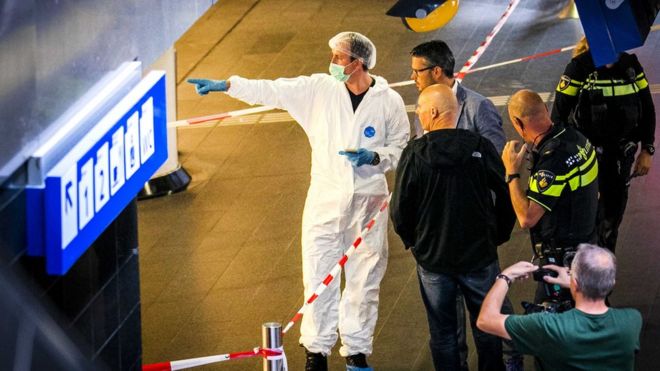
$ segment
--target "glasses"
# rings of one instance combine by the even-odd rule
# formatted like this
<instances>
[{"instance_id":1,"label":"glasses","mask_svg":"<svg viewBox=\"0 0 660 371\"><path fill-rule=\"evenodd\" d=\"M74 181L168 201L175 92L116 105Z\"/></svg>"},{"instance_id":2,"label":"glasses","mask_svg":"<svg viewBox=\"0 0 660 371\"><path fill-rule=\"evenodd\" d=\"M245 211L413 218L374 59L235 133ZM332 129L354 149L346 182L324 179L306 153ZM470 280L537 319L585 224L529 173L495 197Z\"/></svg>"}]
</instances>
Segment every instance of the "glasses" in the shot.
<instances>
[{"instance_id":1,"label":"glasses","mask_svg":"<svg viewBox=\"0 0 660 371\"><path fill-rule=\"evenodd\" d=\"M433 69L434 68L439 66L433 65L428 67L420 69L412 69L412 74L413 76L417 76L422 72Z\"/></svg>"}]
</instances>

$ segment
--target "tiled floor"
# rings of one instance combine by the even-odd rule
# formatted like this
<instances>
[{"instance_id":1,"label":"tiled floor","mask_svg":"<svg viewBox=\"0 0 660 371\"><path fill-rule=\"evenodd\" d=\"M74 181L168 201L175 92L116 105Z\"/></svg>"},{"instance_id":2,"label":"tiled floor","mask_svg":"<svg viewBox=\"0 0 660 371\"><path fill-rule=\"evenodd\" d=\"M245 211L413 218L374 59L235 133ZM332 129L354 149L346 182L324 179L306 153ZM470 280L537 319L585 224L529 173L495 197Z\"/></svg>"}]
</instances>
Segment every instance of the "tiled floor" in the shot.
<instances>
[{"instance_id":1,"label":"tiled floor","mask_svg":"<svg viewBox=\"0 0 660 371\"><path fill-rule=\"evenodd\" d=\"M309 148L304 132L284 115L267 114L212 126L179 129L178 137L181 162L194 179L186 192L139 203L140 240L144 363L148 363L248 350L260 344L260 324L270 321L286 323L303 303L300 254L300 221L309 178ZM272 78L327 71L329 50L326 41L339 31L354 30L368 35L378 47L378 61L373 73L383 76L391 82L406 80L409 75L409 50L420 42L436 38L445 39L454 51L459 67L488 33L506 7L507 1L462 1L456 18L444 28L424 35L405 30L400 20L382 15L395 1L245 0L221 0L177 43L178 69L178 115L180 119L244 108L245 104L218 93L200 97L184 79L191 77L225 78L232 74L255 78ZM660 293L660 270L656 269L660 235L655 228L660 221L660 171L655 168L649 176L634 181L628 211L621 230L618 285L612 300L613 304L640 308L645 320L639 364L641 370L654 370L660 357L659 328L660 310L653 308ZM381 291L380 312L371 362L377 370L431 370L426 319L418 291L412 256L404 250L397 236L390 231L390 260ZM570 45L577 39L582 30L577 20L558 21L553 15L559 7L539 0L522 2L479 62L480 66ZM569 57L567 53L469 75L463 83L489 96L506 96L523 87L551 93ZM502 266L531 257L527 233L516 229L510 242L499 249ZM660 68L657 63L660 33L653 33L639 53L652 84L660 83ZM298 325L284 339L291 371L303 369L303 351L297 347ZM260 360L239 360L202 368L222 370L259 370ZM532 284L514 286L510 293L515 304L532 296ZM410 86L398 89L406 104L414 104L418 92ZM344 361L334 352L331 358L331 370L342 370ZM476 369L476 354L470 353L471 368ZM510 139L513 133L507 120L505 126ZM503 99L497 107L504 113Z\"/></svg>"}]
</instances>

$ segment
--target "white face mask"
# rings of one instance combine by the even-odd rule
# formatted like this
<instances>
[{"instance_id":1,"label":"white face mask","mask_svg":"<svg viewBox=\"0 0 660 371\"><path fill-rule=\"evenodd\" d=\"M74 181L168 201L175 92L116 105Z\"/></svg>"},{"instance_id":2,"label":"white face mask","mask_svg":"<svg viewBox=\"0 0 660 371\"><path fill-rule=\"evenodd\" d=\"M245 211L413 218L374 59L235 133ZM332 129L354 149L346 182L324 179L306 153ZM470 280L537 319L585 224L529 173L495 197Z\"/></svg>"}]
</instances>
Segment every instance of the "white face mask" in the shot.
<instances>
[{"instance_id":1,"label":"white face mask","mask_svg":"<svg viewBox=\"0 0 660 371\"><path fill-rule=\"evenodd\" d=\"M329 67L329 71L330 75L334 77L336 79L341 82L345 82L349 79L352 74L353 73L347 74L343 73L346 66L339 65L334 63L330 63Z\"/></svg>"}]
</instances>

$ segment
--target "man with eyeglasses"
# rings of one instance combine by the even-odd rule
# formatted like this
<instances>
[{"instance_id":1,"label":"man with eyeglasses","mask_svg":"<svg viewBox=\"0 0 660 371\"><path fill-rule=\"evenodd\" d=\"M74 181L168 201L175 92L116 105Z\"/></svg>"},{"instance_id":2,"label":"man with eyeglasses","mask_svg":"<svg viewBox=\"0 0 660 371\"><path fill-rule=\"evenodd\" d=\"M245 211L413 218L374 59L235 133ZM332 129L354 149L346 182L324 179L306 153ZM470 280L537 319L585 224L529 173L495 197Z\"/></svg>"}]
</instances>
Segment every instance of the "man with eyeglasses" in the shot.
<instances>
[{"instance_id":1,"label":"man with eyeglasses","mask_svg":"<svg viewBox=\"0 0 660 371\"><path fill-rule=\"evenodd\" d=\"M441 84L449 86L456 96L459 106L459 115L457 123L457 128L469 130L489 139L501 154L506 139L503 129L501 117L492 102L482 95L460 84L454 77L454 70L455 60L452 52L446 43L440 40L434 40L417 45L410 53L412 57L411 66L412 70L411 77L420 92L428 86L435 84ZM420 124L415 126L419 128Z\"/></svg>"},{"instance_id":2,"label":"man with eyeglasses","mask_svg":"<svg viewBox=\"0 0 660 371\"><path fill-rule=\"evenodd\" d=\"M452 52L446 43L440 40L434 40L417 45L411 51L411 77L420 92L430 85L441 84L450 87L456 96L458 104L458 115L456 128L469 130L486 138L494 145L497 151L501 154L506 140L502 124L502 118L491 101L482 95L464 86L455 79L454 74L455 59ZM456 306L457 316L457 330L458 340L457 349L460 353L461 369L468 370L467 359L468 350L466 340L466 333L464 300L462 293L458 289ZM513 349L512 343L507 341L503 347L506 360L507 370L523 370L523 357ZM418 138L422 136L423 132L418 117L415 121L413 134ZM504 313L513 313L513 308L507 298L503 309ZM473 317L470 322L473 329L476 325Z\"/></svg>"}]
</instances>

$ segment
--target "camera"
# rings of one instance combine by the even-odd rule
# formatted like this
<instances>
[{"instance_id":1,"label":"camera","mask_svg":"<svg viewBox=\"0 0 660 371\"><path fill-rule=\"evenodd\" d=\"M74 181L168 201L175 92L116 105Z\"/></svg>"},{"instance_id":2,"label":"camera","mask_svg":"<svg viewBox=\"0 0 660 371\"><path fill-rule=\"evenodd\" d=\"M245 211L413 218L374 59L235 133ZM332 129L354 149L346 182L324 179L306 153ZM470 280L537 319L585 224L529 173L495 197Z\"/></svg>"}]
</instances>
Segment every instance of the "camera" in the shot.
<instances>
[{"instance_id":1,"label":"camera","mask_svg":"<svg viewBox=\"0 0 660 371\"><path fill-rule=\"evenodd\" d=\"M557 272L549 269L543 268L539 268L539 269L533 272L533 277L534 281L541 282L545 282L543 278L546 276L555 277L559 276Z\"/></svg>"},{"instance_id":2,"label":"camera","mask_svg":"<svg viewBox=\"0 0 660 371\"><path fill-rule=\"evenodd\" d=\"M544 281L544 276L558 277L558 272L542 267L550 264L558 266L570 266L574 257L576 252L575 248L568 246L554 246L554 244L536 243L532 245L535 257L538 259L539 269L533 272L533 280L539 282L535 298L534 303L524 302L522 304L526 314L542 312L560 313L573 308L573 302L569 290L561 288L558 284L552 284Z\"/></svg>"}]
</instances>

